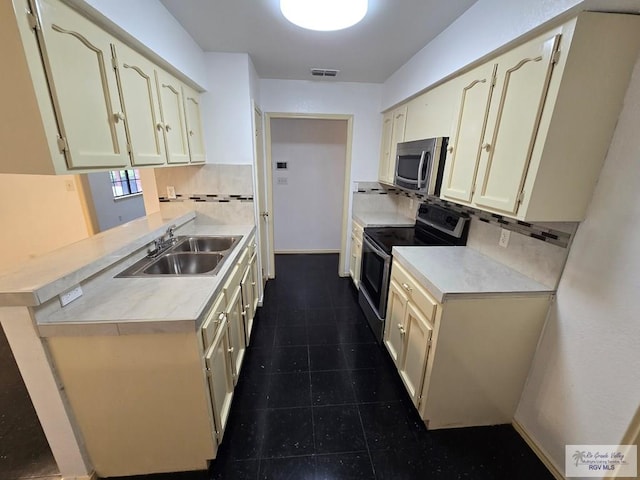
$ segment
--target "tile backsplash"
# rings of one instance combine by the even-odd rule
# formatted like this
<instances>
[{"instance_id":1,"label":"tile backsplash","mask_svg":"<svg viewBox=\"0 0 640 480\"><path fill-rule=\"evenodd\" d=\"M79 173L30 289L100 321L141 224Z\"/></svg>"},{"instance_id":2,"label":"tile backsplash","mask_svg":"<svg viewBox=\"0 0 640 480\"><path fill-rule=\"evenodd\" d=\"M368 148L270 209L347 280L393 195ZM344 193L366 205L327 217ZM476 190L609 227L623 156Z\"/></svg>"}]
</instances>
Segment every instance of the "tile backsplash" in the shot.
<instances>
[{"instance_id":1,"label":"tile backsplash","mask_svg":"<svg viewBox=\"0 0 640 480\"><path fill-rule=\"evenodd\" d=\"M528 223L489 213L443 200L390 187L383 186L374 182L359 182L354 189L353 211L372 211L393 212L414 218L420 203L424 202L443 206L469 214L471 221L467 246L476 250L548 286L555 288L562 273L572 239L579 223ZM498 245L502 229L510 230L511 234L508 246L502 247Z\"/></svg>"},{"instance_id":2,"label":"tile backsplash","mask_svg":"<svg viewBox=\"0 0 640 480\"><path fill-rule=\"evenodd\" d=\"M198 214L197 222L212 224L254 224L253 186L252 165L237 165L205 164L197 166L189 166L155 169L155 176L161 212L167 215L181 214L194 209ZM169 198L168 188L173 187L176 198Z\"/></svg>"}]
</instances>

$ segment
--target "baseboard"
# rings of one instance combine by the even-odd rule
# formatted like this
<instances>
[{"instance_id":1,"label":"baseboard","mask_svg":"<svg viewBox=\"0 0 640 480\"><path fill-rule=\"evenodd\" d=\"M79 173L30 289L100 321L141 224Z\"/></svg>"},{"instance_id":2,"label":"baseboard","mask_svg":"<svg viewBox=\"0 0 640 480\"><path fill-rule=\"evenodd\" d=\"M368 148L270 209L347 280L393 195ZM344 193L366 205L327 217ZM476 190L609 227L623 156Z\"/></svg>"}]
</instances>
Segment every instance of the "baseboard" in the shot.
<instances>
[{"instance_id":1,"label":"baseboard","mask_svg":"<svg viewBox=\"0 0 640 480\"><path fill-rule=\"evenodd\" d=\"M557 480L567 480L561 472L550 458L548 454L544 451L522 425L514 419L512 425L545 466L554 477Z\"/></svg>"},{"instance_id":2,"label":"baseboard","mask_svg":"<svg viewBox=\"0 0 640 480\"><path fill-rule=\"evenodd\" d=\"M333 254L340 253L340 250L335 250L331 249L327 250L321 249L304 250L277 250L273 252L276 254Z\"/></svg>"},{"instance_id":3,"label":"baseboard","mask_svg":"<svg viewBox=\"0 0 640 480\"><path fill-rule=\"evenodd\" d=\"M98 476L94 471L90 474L79 476L63 476L62 475L61 480L98 480Z\"/></svg>"}]
</instances>

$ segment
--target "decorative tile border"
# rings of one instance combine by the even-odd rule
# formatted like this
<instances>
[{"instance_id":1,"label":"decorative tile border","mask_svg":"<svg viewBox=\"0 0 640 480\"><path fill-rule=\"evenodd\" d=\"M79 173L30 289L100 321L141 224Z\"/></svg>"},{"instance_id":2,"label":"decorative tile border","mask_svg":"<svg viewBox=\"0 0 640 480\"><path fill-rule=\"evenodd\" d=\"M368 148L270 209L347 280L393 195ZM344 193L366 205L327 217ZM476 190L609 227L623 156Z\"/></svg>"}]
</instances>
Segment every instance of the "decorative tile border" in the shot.
<instances>
[{"instance_id":1,"label":"decorative tile border","mask_svg":"<svg viewBox=\"0 0 640 480\"><path fill-rule=\"evenodd\" d=\"M191 194L187 195L177 194L175 199L171 199L165 196L160 196L158 200L162 203L175 202L183 202L187 201L202 202L225 203L235 202L252 203L254 198L253 195L239 194Z\"/></svg>"},{"instance_id":2,"label":"decorative tile border","mask_svg":"<svg viewBox=\"0 0 640 480\"><path fill-rule=\"evenodd\" d=\"M444 206L460 213L465 213L474 217L483 222L492 224L517 233L564 248L567 248L571 244L572 234L538 225L521 221L469 207L460 205L431 196L410 192L397 188L392 187L388 188L371 186L371 183L364 186L359 184L357 193L388 195L398 195L435 205Z\"/></svg>"}]
</instances>

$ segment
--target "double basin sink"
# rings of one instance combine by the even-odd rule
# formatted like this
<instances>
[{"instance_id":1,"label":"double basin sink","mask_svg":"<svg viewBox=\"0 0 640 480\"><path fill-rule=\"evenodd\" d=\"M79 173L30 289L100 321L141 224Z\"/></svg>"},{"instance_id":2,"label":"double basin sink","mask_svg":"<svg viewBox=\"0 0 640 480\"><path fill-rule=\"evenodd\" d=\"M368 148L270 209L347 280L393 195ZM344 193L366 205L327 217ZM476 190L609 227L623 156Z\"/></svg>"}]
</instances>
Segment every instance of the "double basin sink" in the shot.
<instances>
[{"instance_id":1,"label":"double basin sink","mask_svg":"<svg viewBox=\"0 0 640 480\"><path fill-rule=\"evenodd\" d=\"M242 236L177 236L172 241L172 245L161 253L153 257L145 257L132 265L115 277L122 277L177 276L200 275L216 275L234 247Z\"/></svg>"}]
</instances>

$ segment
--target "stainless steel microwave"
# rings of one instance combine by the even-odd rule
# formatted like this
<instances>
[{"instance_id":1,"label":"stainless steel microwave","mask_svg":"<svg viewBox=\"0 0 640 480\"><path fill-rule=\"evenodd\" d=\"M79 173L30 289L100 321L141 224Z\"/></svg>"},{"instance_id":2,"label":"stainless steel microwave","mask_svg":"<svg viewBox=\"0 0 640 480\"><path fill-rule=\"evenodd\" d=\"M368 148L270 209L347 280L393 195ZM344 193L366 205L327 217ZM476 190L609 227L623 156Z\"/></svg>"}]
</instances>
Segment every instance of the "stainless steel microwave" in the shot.
<instances>
[{"instance_id":1,"label":"stainless steel microwave","mask_svg":"<svg viewBox=\"0 0 640 480\"><path fill-rule=\"evenodd\" d=\"M443 174L448 141L448 137L437 137L428 139L398 143L397 147L394 180L394 185L406 189L429 195L439 196Z\"/></svg>"}]
</instances>

